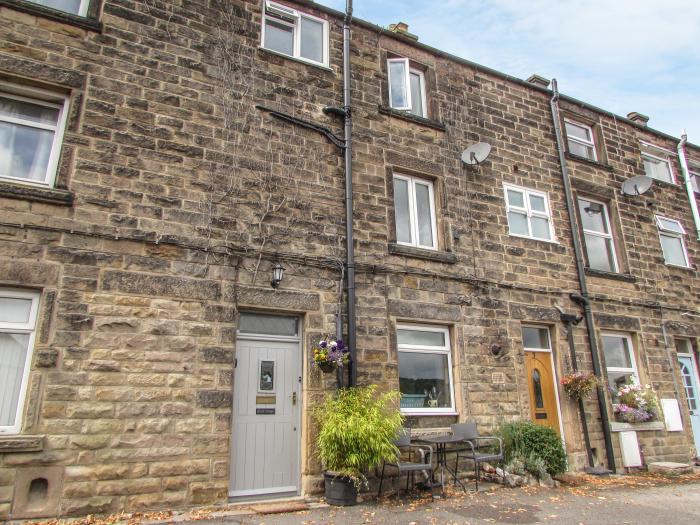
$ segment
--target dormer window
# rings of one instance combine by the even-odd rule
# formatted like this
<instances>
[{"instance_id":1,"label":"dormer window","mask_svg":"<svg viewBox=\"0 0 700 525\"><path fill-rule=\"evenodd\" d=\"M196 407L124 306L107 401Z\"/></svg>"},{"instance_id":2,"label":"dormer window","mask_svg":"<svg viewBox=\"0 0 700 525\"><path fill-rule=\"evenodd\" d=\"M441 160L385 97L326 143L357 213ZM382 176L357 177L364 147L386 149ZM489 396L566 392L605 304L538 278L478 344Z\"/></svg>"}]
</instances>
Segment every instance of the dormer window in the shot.
<instances>
[{"instance_id":1,"label":"dormer window","mask_svg":"<svg viewBox=\"0 0 700 525\"><path fill-rule=\"evenodd\" d=\"M328 66L328 25L326 21L284 5L271 2L267 0L265 4L265 11L263 19L262 46L266 49L317 65Z\"/></svg>"}]
</instances>

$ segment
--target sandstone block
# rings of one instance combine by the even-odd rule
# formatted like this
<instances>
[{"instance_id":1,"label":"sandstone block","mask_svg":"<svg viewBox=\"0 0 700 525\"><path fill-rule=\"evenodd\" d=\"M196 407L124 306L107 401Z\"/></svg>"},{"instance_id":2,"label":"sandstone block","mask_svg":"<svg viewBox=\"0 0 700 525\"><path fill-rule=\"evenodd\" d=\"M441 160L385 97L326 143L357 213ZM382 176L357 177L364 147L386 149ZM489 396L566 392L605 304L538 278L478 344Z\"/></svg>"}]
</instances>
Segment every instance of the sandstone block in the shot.
<instances>
[{"instance_id":1,"label":"sandstone block","mask_svg":"<svg viewBox=\"0 0 700 525\"><path fill-rule=\"evenodd\" d=\"M214 299L218 298L220 291L218 283L208 280L166 276L162 275L149 275L133 272L110 270L105 273L102 282L102 289L112 291L150 296L160 296L179 297L189 299Z\"/></svg>"},{"instance_id":2,"label":"sandstone block","mask_svg":"<svg viewBox=\"0 0 700 525\"><path fill-rule=\"evenodd\" d=\"M198 459L196 460L168 461L151 463L149 467L149 475L156 477L160 477L184 475L209 474L210 462L208 459Z\"/></svg>"},{"instance_id":3,"label":"sandstone block","mask_svg":"<svg viewBox=\"0 0 700 525\"><path fill-rule=\"evenodd\" d=\"M229 390L202 390L197 392L197 406L204 408L226 408L231 406L232 402L232 392Z\"/></svg>"}]
</instances>

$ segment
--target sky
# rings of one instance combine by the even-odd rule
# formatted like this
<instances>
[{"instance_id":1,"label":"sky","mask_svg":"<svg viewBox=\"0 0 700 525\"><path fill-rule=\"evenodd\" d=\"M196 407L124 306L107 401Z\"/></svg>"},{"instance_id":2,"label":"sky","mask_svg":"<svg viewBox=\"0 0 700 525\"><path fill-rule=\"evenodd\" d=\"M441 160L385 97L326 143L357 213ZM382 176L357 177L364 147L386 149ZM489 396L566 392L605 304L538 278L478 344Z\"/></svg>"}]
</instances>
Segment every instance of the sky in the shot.
<instances>
[{"instance_id":1,"label":"sky","mask_svg":"<svg viewBox=\"0 0 700 525\"><path fill-rule=\"evenodd\" d=\"M400 21L407 22L411 33L418 35L420 42L505 73L524 79L535 73L549 79L556 78L562 93L623 116L633 111L650 116L648 126L676 137L685 129L691 142L700 145L700 0L373 0L354 0L355 16L384 27ZM319 0L322 4L344 12L346 0Z\"/></svg>"}]
</instances>

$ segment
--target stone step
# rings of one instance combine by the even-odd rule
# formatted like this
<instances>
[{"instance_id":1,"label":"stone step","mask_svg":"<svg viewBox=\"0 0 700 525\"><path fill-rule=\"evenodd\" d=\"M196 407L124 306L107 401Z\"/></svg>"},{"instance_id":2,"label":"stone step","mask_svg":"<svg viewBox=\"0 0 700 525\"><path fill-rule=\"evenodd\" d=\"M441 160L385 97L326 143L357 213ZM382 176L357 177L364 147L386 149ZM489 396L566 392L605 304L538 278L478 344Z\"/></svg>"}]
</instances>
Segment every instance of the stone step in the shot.
<instances>
[{"instance_id":1,"label":"stone step","mask_svg":"<svg viewBox=\"0 0 700 525\"><path fill-rule=\"evenodd\" d=\"M693 468L690 464L671 462L653 462L648 465L649 472L653 472L671 475L675 475L688 474L693 472Z\"/></svg>"}]
</instances>

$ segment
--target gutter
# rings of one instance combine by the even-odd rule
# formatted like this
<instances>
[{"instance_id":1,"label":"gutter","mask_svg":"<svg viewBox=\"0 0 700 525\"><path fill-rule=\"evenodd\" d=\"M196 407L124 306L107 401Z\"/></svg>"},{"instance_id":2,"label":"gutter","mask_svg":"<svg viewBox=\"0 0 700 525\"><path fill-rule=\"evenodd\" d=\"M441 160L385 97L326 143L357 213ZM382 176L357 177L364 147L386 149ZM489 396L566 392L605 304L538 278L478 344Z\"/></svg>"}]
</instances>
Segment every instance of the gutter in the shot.
<instances>
[{"instance_id":1,"label":"gutter","mask_svg":"<svg viewBox=\"0 0 700 525\"><path fill-rule=\"evenodd\" d=\"M687 135L684 131L681 136L681 140L677 147L678 156L680 161L681 168L690 205L697 233L698 240L700 240L700 214L698 210L698 206L691 180L685 152L685 147L687 143Z\"/></svg>"},{"instance_id":2,"label":"gutter","mask_svg":"<svg viewBox=\"0 0 700 525\"><path fill-rule=\"evenodd\" d=\"M607 405L602 384L604 379L599 358L594 322L590 304L584 266L583 253L576 221L574 202L564 150L560 116L558 104L559 96L556 79L552 79L552 91L553 95L550 102L556 140L557 149L560 163L569 220L581 295L577 294L571 294L570 298L583 307L594 375L601 380L596 387L598 403L604 437L608 467L612 471L616 471L614 452L611 435Z\"/></svg>"}]
</instances>

